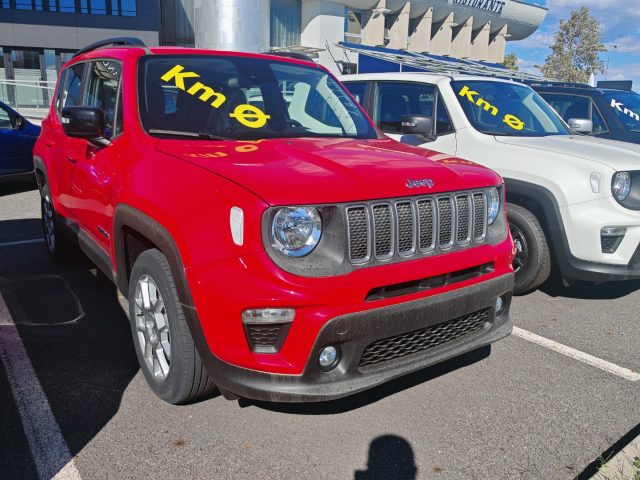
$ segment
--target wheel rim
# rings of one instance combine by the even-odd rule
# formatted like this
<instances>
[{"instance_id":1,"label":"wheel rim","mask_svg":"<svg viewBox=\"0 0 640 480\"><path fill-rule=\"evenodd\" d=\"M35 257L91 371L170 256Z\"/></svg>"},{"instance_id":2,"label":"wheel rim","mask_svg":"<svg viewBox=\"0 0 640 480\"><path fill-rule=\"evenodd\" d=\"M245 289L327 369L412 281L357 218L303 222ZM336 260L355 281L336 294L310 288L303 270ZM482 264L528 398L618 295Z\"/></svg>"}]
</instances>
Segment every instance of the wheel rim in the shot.
<instances>
[{"instance_id":1,"label":"wheel rim","mask_svg":"<svg viewBox=\"0 0 640 480\"><path fill-rule=\"evenodd\" d=\"M56 243L55 232L55 224L53 207L50 202L43 198L42 201L42 218L46 243L49 250L52 254L55 250Z\"/></svg>"},{"instance_id":2,"label":"wheel rim","mask_svg":"<svg viewBox=\"0 0 640 480\"><path fill-rule=\"evenodd\" d=\"M168 318L166 308L161 294L154 280L148 275L143 275L138 279L135 290L135 322L138 341L146 366L158 383L166 380L170 371L171 350Z\"/></svg>"},{"instance_id":3,"label":"wheel rim","mask_svg":"<svg viewBox=\"0 0 640 480\"><path fill-rule=\"evenodd\" d=\"M528 252L528 247L526 239L524 235L520 229L512 223L510 223L510 230L516 249L516 254L513 261L514 272L517 274L525 268L529 253Z\"/></svg>"}]
</instances>

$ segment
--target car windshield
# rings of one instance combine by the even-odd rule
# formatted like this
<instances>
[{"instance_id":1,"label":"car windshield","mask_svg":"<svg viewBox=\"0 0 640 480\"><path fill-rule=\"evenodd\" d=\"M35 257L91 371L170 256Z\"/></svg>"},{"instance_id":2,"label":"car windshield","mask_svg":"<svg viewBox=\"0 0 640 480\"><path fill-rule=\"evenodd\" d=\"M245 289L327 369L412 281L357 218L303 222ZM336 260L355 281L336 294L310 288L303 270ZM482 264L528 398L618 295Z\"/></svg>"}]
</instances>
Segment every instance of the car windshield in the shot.
<instances>
[{"instance_id":1,"label":"car windshield","mask_svg":"<svg viewBox=\"0 0 640 480\"><path fill-rule=\"evenodd\" d=\"M244 140L271 138L315 137L376 138L375 130L356 104L337 81L322 69L281 61L236 56L190 55L155 55L142 58L139 68L139 109L143 127L151 134L157 136L182 136L206 139L221 139Z\"/></svg>"},{"instance_id":2,"label":"car windshield","mask_svg":"<svg viewBox=\"0 0 640 480\"><path fill-rule=\"evenodd\" d=\"M610 106L628 129L635 131L640 131L640 95L634 92L620 91L613 90L611 91L605 91L604 95Z\"/></svg>"},{"instance_id":3,"label":"car windshield","mask_svg":"<svg viewBox=\"0 0 640 480\"><path fill-rule=\"evenodd\" d=\"M565 135L571 133L554 110L535 92L527 86L507 82L470 80L450 82L452 87L468 119L477 130L486 134L501 136L519 136L524 137L558 135Z\"/></svg>"}]
</instances>

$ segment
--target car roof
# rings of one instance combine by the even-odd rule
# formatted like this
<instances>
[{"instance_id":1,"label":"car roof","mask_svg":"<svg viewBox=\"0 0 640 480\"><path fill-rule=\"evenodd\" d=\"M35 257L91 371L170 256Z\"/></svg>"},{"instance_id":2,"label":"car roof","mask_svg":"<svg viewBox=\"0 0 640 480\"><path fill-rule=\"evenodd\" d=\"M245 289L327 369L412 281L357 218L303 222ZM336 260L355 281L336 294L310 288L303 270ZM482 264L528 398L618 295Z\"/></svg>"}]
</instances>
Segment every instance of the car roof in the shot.
<instances>
[{"instance_id":1,"label":"car roof","mask_svg":"<svg viewBox=\"0 0 640 480\"><path fill-rule=\"evenodd\" d=\"M281 62L298 64L315 67L319 67L319 65L312 61L279 54L242 52L234 51L222 51L196 48L171 46L161 47L149 47L134 45L110 45L77 54L67 63L71 64L91 59L108 57L123 60L130 51L140 51L147 55L178 55L193 56L200 55L231 56L261 59L268 59Z\"/></svg>"}]
</instances>

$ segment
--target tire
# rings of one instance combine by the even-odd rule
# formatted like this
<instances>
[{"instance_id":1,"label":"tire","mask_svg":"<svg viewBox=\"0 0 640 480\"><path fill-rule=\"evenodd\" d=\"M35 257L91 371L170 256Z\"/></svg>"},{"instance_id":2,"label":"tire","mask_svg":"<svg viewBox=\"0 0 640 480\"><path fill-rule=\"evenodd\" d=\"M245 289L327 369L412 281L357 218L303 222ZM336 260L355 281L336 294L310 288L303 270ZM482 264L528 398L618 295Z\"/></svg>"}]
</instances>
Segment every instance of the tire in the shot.
<instances>
[{"instance_id":1,"label":"tire","mask_svg":"<svg viewBox=\"0 0 640 480\"><path fill-rule=\"evenodd\" d=\"M74 244L61 232L60 221L60 216L56 211L47 193L44 189L41 193L41 218L45 243L48 252L51 257L56 263L63 264L68 263L71 257L71 253L74 248Z\"/></svg>"},{"instance_id":2,"label":"tire","mask_svg":"<svg viewBox=\"0 0 640 480\"><path fill-rule=\"evenodd\" d=\"M513 263L515 274L514 294L519 295L526 293L535 289L549 278L551 271L551 261L550 252L544 232L536 216L528 210L520 206L507 203L507 212L510 231L516 245L517 252Z\"/></svg>"},{"instance_id":3,"label":"tire","mask_svg":"<svg viewBox=\"0 0 640 480\"><path fill-rule=\"evenodd\" d=\"M189 403L209 396L215 391L215 387L197 352L186 321L169 264L165 256L158 249L149 249L140 254L134 263L129 282L128 301L133 341L140 366L150 388L158 397L171 404Z\"/></svg>"}]
</instances>

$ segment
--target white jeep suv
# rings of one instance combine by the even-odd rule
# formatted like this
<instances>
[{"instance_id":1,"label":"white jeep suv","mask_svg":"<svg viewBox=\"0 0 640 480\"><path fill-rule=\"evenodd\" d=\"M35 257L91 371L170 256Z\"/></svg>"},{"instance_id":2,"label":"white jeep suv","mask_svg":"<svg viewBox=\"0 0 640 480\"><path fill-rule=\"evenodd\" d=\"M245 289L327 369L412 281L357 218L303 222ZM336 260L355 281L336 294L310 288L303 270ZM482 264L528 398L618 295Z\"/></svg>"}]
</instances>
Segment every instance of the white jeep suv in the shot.
<instances>
[{"instance_id":1,"label":"white jeep suv","mask_svg":"<svg viewBox=\"0 0 640 480\"><path fill-rule=\"evenodd\" d=\"M444 153L441 160L446 163L450 156L462 157L492 168L502 175L506 184L507 210L517 252L514 264L516 275L515 293L522 293L536 288L548 278L553 263L565 280L606 281L640 279L640 145L605 140L576 134L537 93L527 86L513 81L465 75L437 75L425 73L375 73L345 76L340 78L382 131L394 139Z\"/></svg>"}]
</instances>

